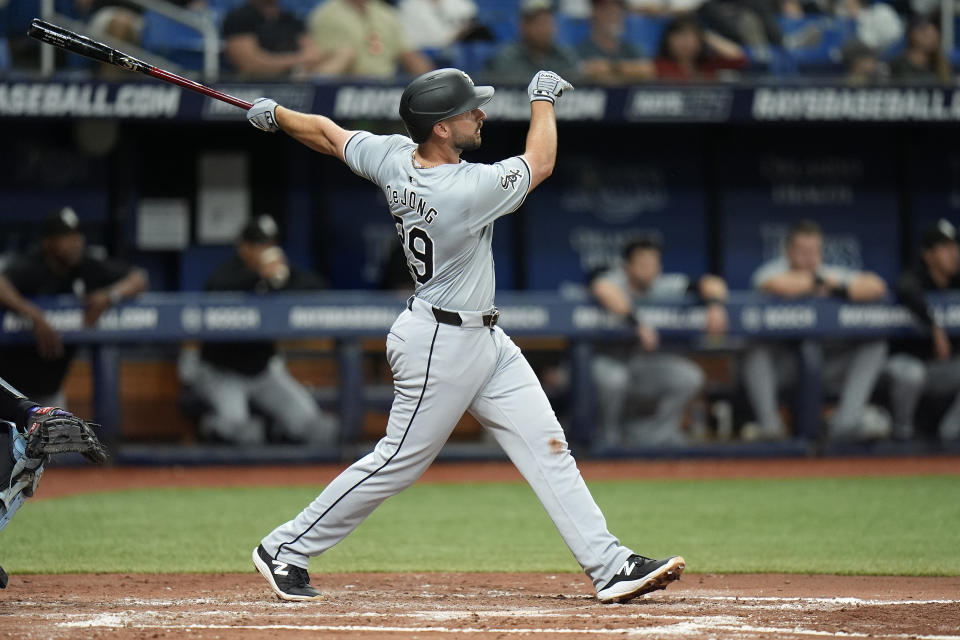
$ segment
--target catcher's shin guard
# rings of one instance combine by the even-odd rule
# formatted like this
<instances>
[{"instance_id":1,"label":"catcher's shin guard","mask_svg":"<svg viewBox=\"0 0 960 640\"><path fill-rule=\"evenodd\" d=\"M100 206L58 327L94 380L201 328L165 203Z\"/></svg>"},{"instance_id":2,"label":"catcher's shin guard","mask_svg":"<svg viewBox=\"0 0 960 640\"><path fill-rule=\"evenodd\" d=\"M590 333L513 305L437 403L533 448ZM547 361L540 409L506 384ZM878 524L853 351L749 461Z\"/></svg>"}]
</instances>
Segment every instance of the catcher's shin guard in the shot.
<instances>
[{"instance_id":1,"label":"catcher's shin guard","mask_svg":"<svg viewBox=\"0 0 960 640\"><path fill-rule=\"evenodd\" d=\"M27 442L14 424L0 420L0 531L4 528L27 497L31 497L42 475L44 459L28 457L25 452Z\"/></svg>"}]
</instances>

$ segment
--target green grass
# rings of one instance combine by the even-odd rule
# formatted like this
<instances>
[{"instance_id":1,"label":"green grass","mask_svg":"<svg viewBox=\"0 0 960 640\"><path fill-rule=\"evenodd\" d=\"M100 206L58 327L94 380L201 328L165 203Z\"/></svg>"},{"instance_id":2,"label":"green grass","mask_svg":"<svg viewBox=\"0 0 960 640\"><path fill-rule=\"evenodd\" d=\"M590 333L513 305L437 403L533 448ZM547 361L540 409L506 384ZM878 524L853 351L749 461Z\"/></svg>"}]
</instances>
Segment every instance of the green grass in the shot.
<instances>
[{"instance_id":1,"label":"green grass","mask_svg":"<svg viewBox=\"0 0 960 640\"><path fill-rule=\"evenodd\" d=\"M590 486L613 531L627 545L646 555L684 554L691 572L774 572L925 575L960 575L960 477L954 476L823 479L594 482ZM251 570L249 552L266 532L294 515L317 494L317 487L132 490L27 502L0 536L0 564L13 573L117 572L222 572ZM494 571L573 572L579 569L530 489L524 484L418 485L384 503L356 532L312 564L312 571Z\"/></svg>"}]
</instances>

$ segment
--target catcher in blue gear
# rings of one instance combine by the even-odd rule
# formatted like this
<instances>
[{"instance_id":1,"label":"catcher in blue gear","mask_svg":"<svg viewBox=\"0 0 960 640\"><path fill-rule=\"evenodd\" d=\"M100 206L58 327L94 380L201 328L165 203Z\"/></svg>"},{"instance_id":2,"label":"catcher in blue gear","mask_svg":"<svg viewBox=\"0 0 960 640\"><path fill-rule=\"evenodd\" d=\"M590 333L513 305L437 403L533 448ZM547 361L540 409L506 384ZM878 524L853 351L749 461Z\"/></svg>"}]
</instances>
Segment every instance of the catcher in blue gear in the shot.
<instances>
[{"instance_id":1,"label":"catcher in blue gear","mask_svg":"<svg viewBox=\"0 0 960 640\"><path fill-rule=\"evenodd\" d=\"M32 402L0 378L0 531L4 528L27 497L32 496L43 473L44 465L51 455L69 452L80 453L93 463L102 464L107 460L106 451L94 433L91 425L66 411L55 407L41 407ZM0 566L0 588L6 588L8 581L7 575Z\"/></svg>"}]
</instances>

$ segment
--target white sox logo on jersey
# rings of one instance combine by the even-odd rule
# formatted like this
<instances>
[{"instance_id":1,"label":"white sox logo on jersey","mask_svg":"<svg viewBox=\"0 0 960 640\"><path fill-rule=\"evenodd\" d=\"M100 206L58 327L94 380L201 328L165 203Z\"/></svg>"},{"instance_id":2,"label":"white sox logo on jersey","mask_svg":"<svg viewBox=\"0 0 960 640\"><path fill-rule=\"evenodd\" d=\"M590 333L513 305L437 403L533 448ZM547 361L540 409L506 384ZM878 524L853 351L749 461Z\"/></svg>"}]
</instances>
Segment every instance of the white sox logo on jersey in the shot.
<instances>
[{"instance_id":1,"label":"white sox logo on jersey","mask_svg":"<svg viewBox=\"0 0 960 640\"><path fill-rule=\"evenodd\" d=\"M510 172L501 178L500 185L505 191L511 188L516 190L517 184L522 177L522 172L518 169L512 169Z\"/></svg>"},{"instance_id":2,"label":"white sox logo on jersey","mask_svg":"<svg viewBox=\"0 0 960 640\"><path fill-rule=\"evenodd\" d=\"M273 560L271 564L275 565L273 572L275 575L282 576L287 576L289 572L287 569L289 563L284 563L277 560Z\"/></svg>"}]
</instances>

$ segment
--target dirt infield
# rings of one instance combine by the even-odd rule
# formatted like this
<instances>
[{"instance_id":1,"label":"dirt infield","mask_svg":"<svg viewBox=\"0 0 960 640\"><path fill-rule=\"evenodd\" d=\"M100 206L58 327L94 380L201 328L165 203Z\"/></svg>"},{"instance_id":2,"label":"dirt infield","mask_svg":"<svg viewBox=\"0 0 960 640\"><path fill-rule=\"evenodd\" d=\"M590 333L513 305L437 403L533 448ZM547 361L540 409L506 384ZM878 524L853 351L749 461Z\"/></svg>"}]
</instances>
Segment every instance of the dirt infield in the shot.
<instances>
[{"instance_id":1,"label":"dirt infield","mask_svg":"<svg viewBox=\"0 0 960 640\"><path fill-rule=\"evenodd\" d=\"M519 637L564 638L757 639L807 640L818 637L936 640L960 640L960 578L884 578L778 575L691 575L668 589L624 605L599 605L586 578L571 574L315 574L314 581L325 594L322 601L288 604L272 597L261 578L253 574L179 575L18 576L0 602L0 636L27 639L137 639L176 638L261 640L279 638L469 638L478 640Z\"/></svg>"},{"instance_id":2,"label":"dirt infield","mask_svg":"<svg viewBox=\"0 0 960 640\"><path fill-rule=\"evenodd\" d=\"M167 638L235 639L314 638L398 639L415 638L603 638L608 637L707 640L804 640L821 637L933 640L960 640L960 578L859 577L791 575L688 575L668 589L624 605L599 605L587 578L574 574L312 574L325 598L317 602L287 603L277 600L257 574L11 576L10 588L0 592L0 637L55 640L81 638L132 640ZM860 475L960 474L960 457L931 458L624 462L587 462L580 465L587 481L622 478L829 477ZM35 500L82 492L152 487L325 484L343 467L335 466L134 469L51 468L44 477ZM420 482L522 481L507 463L435 465Z\"/></svg>"},{"instance_id":3,"label":"dirt infield","mask_svg":"<svg viewBox=\"0 0 960 640\"><path fill-rule=\"evenodd\" d=\"M876 458L816 458L637 461L582 461L577 464L586 480L647 479L758 478L819 477L960 474L960 457L955 456ZM47 471L37 493L37 500L85 492L138 488L322 485L333 479L347 464L339 465L299 465L244 467L234 466L198 467L117 467L104 469L92 467L52 468ZM444 463L432 465L417 483L498 482L523 482L522 477L511 464L503 462Z\"/></svg>"}]
</instances>

